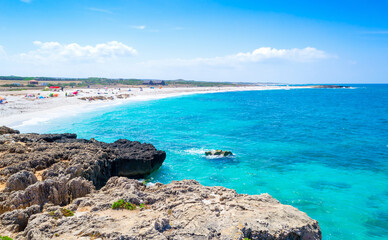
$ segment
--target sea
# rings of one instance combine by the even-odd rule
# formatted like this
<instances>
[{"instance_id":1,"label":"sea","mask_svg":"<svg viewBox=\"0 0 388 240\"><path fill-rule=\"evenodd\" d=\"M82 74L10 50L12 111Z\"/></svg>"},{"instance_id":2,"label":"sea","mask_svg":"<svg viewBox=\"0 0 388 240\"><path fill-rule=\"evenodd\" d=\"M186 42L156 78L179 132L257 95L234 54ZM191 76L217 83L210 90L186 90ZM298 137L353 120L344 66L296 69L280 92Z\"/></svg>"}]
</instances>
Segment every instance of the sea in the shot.
<instances>
[{"instance_id":1,"label":"sea","mask_svg":"<svg viewBox=\"0 0 388 240\"><path fill-rule=\"evenodd\" d=\"M74 114L36 124L24 124L18 128L23 132L53 133L76 132L79 138L94 138L102 141L113 142L121 138L151 143L158 149L166 151L167 157L162 167L146 180L153 182L169 183L176 180L194 179L206 186L222 186L233 189L242 194L257 194L268 193L282 203L294 206L319 222L324 239L380 240L388 239L388 85L370 84L368 85L354 85L349 89L299 89L232 92L192 95L147 101L133 102L78 114ZM234 158L208 158L204 156L205 151L216 149L228 150L234 152Z\"/></svg>"}]
</instances>

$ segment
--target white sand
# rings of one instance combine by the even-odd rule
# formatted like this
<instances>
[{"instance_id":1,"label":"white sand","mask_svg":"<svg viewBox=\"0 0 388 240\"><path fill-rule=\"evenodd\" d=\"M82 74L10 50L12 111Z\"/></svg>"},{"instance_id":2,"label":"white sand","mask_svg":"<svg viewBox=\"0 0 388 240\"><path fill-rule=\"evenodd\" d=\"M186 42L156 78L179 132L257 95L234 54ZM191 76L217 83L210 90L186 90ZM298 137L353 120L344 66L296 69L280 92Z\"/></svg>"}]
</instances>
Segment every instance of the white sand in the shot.
<instances>
[{"instance_id":1,"label":"white sand","mask_svg":"<svg viewBox=\"0 0 388 240\"><path fill-rule=\"evenodd\" d=\"M0 96L6 98L8 104L0 104L0 126L5 125L11 127L17 128L18 126L31 125L45 122L49 120L71 115L77 115L78 113L95 110L99 108L104 108L133 101L143 101L193 94L238 91L266 90L310 88L306 86L294 86L290 87L280 86L254 86L250 87L201 87L181 88L167 87L151 89L147 87L142 91L138 88L131 88L131 92L128 88L122 88L119 91L118 88L100 89L80 89L78 96L74 97L66 97L65 92L70 93L78 89L67 89L63 92L58 92L59 96L44 99L28 98L25 97L26 94L35 94L36 97L39 94L44 97L48 96L51 92L38 90L0 92ZM80 97L103 96L108 97L113 96L115 100L103 100L89 101L79 100ZM129 98L125 99L119 99L115 97L121 94L131 94Z\"/></svg>"}]
</instances>

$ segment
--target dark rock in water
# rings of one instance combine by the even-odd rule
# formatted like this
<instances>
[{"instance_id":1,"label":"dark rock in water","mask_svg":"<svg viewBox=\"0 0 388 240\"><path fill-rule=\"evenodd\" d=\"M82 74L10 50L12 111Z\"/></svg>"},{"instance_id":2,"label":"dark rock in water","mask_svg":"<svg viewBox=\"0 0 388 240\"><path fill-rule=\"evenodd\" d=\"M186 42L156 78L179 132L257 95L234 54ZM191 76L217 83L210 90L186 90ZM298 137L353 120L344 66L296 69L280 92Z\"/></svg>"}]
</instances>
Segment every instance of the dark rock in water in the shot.
<instances>
[{"instance_id":1,"label":"dark rock in water","mask_svg":"<svg viewBox=\"0 0 388 240\"><path fill-rule=\"evenodd\" d=\"M21 133L17 130L12 129L5 126L1 126L0 129L0 135L7 134L18 134Z\"/></svg>"},{"instance_id":2,"label":"dark rock in water","mask_svg":"<svg viewBox=\"0 0 388 240\"><path fill-rule=\"evenodd\" d=\"M233 156L233 153L230 151L214 150L210 151L205 152L205 155L208 156L215 156L224 157Z\"/></svg>"},{"instance_id":3,"label":"dark rock in water","mask_svg":"<svg viewBox=\"0 0 388 240\"><path fill-rule=\"evenodd\" d=\"M108 145L113 148L118 149L118 153L114 163L114 173L111 175L118 176L123 176L131 178L141 178L145 176L158 169L162 164L166 157L166 153L163 151L157 151L153 145L149 144L142 144L139 142L134 142L124 139L120 139L113 143ZM132 149L136 149L135 151Z\"/></svg>"},{"instance_id":4,"label":"dark rock in water","mask_svg":"<svg viewBox=\"0 0 388 240\"><path fill-rule=\"evenodd\" d=\"M33 173L23 170L23 171L16 173L9 177L6 183L5 191L11 192L12 191L23 190L29 186L37 182L37 178L36 177Z\"/></svg>"}]
</instances>

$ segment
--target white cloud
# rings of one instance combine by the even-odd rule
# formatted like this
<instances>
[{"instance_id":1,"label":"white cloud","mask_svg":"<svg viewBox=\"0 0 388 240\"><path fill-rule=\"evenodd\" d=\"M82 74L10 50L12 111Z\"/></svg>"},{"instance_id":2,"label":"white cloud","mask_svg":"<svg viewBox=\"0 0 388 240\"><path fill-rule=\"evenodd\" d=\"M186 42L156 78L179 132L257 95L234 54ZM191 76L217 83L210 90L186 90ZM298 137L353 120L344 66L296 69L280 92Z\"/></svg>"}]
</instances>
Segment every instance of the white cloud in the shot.
<instances>
[{"instance_id":1,"label":"white cloud","mask_svg":"<svg viewBox=\"0 0 388 240\"><path fill-rule=\"evenodd\" d=\"M6 59L7 57L7 55L2 45L0 45L0 59Z\"/></svg>"},{"instance_id":2,"label":"white cloud","mask_svg":"<svg viewBox=\"0 0 388 240\"><path fill-rule=\"evenodd\" d=\"M140 30L143 30L147 27L144 25L141 25L137 26L132 26L130 27L136 29Z\"/></svg>"},{"instance_id":3,"label":"white cloud","mask_svg":"<svg viewBox=\"0 0 388 240\"><path fill-rule=\"evenodd\" d=\"M296 48L290 49L279 49L267 47L263 47L254 50L254 51L246 53L239 53L230 57L235 58L239 61L250 61L255 62L262 61L268 59L283 59L293 61L308 61L327 58L330 57L324 51L316 49L317 48L308 47L301 49Z\"/></svg>"},{"instance_id":4,"label":"white cloud","mask_svg":"<svg viewBox=\"0 0 388 240\"><path fill-rule=\"evenodd\" d=\"M92 11L104 13L112 14L112 12L110 10L97 8L87 8L91 11Z\"/></svg>"},{"instance_id":5,"label":"white cloud","mask_svg":"<svg viewBox=\"0 0 388 240\"><path fill-rule=\"evenodd\" d=\"M35 50L21 54L18 56L24 60L28 60L44 62L45 61L49 62L56 61L88 61L103 62L110 59L118 57L123 57L132 56L137 54L136 50L120 42L114 41L106 43L97 44L93 46L88 45L82 46L76 43L66 44L62 44L58 42L44 42L37 41L33 42L38 48Z\"/></svg>"},{"instance_id":6,"label":"white cloud","mask_svg":"<svg viewBox=\"0 0 388 240\"><path fill-rule=\"evenodd\" d=\"M167 65L190 66L197 65L220 66L238 66L249 63L254 63L272 61L270 62L279 61L304 62L311 62L311 61L333 57L321 50L315 49L317 48L308 47L301 49L297 48L289 49L279 49L267 47L262 47L250 52L241 52L236 54L219 57L206 58L184 59L173 59L158 61L154 61L143 63L144 64L149 64L153 65L158 64Z\"/></svg>"}]
</instances>

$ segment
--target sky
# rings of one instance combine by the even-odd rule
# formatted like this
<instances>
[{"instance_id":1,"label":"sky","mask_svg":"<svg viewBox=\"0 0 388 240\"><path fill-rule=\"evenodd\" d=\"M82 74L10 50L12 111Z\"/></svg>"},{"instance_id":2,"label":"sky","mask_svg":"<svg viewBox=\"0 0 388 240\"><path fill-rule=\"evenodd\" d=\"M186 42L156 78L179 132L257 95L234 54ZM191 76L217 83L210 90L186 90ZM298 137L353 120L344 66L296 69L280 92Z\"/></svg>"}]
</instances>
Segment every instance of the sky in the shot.
<instances>
[{"instance_id":1,"label":"sky","mask_svg":"<svg viewBox=\"0 0 388 240\"><path fill-rule=\"evenodd\" d=\"M351 1L345 0L307 1L297 0L291 1L269 0L256 1L240 0L111 0L0 0L0 75L63 77L94 77L160 79L181 79L206 81L255 82L270 82L295 84L314 83L388 83L388 0Z\"/></svg>"}]
</instances>

